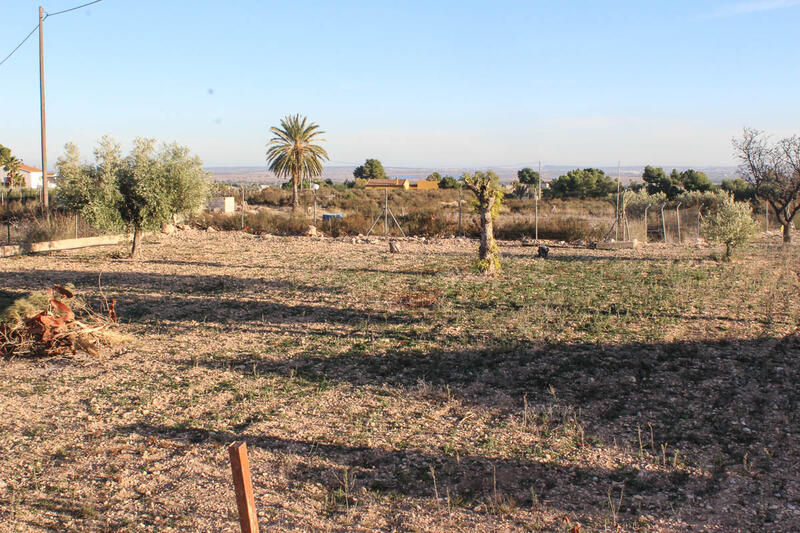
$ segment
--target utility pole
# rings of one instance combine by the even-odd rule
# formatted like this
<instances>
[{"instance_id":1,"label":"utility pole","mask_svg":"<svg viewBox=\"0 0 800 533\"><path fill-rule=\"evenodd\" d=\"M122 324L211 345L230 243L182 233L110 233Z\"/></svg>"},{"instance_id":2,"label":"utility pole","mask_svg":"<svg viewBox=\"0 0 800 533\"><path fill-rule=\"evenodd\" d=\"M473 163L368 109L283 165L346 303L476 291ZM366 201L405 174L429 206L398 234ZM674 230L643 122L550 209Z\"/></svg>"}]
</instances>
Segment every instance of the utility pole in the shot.
<instances>
[{"instance_id":1,"label":"utility pole","mask_svg":"<svg viewBox=\"0 0 800 533\"><path fill-rule=\"evenodd\" d=\"M44 81L43 42L43 30L42 26L44 15L43 6L39 6L39 54L40 88L40 104L41 126L41 149L42 171L42 196L43 210L48 224L50 220L47 169L46 136L45 90Z\"/></svg>"}]
</instances>

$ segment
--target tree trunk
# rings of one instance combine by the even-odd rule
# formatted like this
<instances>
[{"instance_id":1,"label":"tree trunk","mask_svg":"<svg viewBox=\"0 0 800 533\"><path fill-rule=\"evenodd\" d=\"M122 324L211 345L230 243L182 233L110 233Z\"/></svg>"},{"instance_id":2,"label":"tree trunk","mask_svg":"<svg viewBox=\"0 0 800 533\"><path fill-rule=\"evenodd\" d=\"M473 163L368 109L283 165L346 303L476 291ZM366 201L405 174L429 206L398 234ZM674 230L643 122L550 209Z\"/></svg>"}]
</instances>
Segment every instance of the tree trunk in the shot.
<instances>
[{"instance_id":1,"label":"tree trunk","mask_svg":"<svg viewBox=\"0 0 800 533\"><path fill-rule=\"evenodd\" d=\"M783 243L787 244L791 243L791 222L787 220L783 225Z\"/></svg>"},{"instance_id":2,"label":"tree trunk","mask_svg":"<svg viewBox=\"0 0 800 533\"><path fill-rule=\"evenodd\" d=\"M138 249L139 242L141 237L141 232L138 227L134 227L133 240L130 258L133 259L136 257Z\"/></svg>"},{"instance_id":3,"label":"tree trunk","mask_svg":"<svg viewBox=\"0 0 800 533\"><path fill-rule=\"evenodd\" d=\"M484 203L483 201L480 210L480 220L481 226L479 252L479 259L480 269L487 274L495 274L498 265L497 246L493 234L493 221L491 212L495 199L493 195Z\"/></svg>"},{"instance_id":4,"label":"tree trunk","mask_svg":"<svg viewBox=\"0 0 800 533\"><path fill-rule=\"evenodd\" d=\"M293 189L292 204L292 209L293 213L297 208L298 204L298 185L299 177L293 173L292 180Z\"/></svg>"}]
</instances>

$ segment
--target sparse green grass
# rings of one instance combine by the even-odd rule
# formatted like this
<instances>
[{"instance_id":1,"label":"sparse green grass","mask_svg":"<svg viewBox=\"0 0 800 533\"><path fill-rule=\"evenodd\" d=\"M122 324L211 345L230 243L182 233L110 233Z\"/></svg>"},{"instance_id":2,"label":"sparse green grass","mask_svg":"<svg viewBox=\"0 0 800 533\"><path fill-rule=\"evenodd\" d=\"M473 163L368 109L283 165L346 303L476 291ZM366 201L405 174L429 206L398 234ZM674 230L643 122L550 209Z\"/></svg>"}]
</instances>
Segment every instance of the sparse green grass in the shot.
<instances>
[{"instance_id":1,"label":"sparse green grass","mask_svg":"<svg viewBox=\"0 0 800 533\"><path fill-rule=\"evenodd\" d=\"M236 527L225 445L242 438L248 442L261 525L270 530L522 530L568 531L578 522L583 530L683 530L696 523L727 529L790 531L800 525L785 503L798 504L791 471L800 454L788 435L797 432L797 340L791 336L799 322L797 250L781 251L765 240L726 264L709 260L712 249L653 246L618 253L554 246L549 260L533 259L533 248L501 244L503 273L491 279L471 271L476 244L458 240L404 244L404 254L388 255L385 245L188 231L145 246L141 262L115 259L114 250L98 249L19 258L0 264L9 289L23 293L53 282L72 283L92 297L100 270L104 293L116 299L124 329L137 338L124 351L90 364L17 360L0 362L0 434L8 451L0 461L0 476L13 490L0 491L0 521L11 520L19 529L116 530L216 530Z\"/></svg>"}]
</instances>

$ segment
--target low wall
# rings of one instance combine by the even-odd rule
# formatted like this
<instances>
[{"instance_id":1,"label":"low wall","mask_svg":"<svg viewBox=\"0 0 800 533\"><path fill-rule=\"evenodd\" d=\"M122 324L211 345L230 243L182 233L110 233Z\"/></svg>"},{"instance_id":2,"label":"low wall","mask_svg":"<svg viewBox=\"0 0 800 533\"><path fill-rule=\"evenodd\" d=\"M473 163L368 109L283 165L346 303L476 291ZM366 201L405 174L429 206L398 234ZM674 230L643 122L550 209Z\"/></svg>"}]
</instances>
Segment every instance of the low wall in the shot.
<instances>
[{"instance_id":1,"label":"low wall","mask_svg":"<svg viewBox=\"0 0 800 533\"><path fill-rule=\"evenodd\" d=\"M48 241L32 243L24 243L16 245L0 245L0 257L6 257L34 253L53 251L74 249L97 246L113 245L128 241L130 240L130 235L107 235L103 236L67 239L52 241Z\"/></svg>"}]
</instances>

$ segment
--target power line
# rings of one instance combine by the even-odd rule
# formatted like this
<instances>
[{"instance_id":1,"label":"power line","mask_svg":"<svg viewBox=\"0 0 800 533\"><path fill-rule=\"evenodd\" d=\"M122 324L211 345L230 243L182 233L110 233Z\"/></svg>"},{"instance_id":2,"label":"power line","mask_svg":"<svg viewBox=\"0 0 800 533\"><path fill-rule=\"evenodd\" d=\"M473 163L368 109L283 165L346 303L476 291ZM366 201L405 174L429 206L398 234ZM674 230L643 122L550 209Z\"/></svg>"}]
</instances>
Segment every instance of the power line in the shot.
<instances>
[{"instance_id":1,"label":"power line","mask_svg":"<svg viewBox=\"0 0 800 533\"><path fill-rule=\"evenodd\" d=\"M46 13L43 20L50 16L58 15L77 10L100 2L104 0L96 0L71 8L53 13ZM4 59L0 63L0 67L29 39L38 28L40 26L36 25L30 32Z\"/></svg>"},{"instance_id":2,"label":"power line","mask_svg":"<svg viewBox=\"0 0 800 533\"><path fill-rule=\"evenodd\" d=\"M65 13L83 8L100 2L103 0L94 0L94 1L71 8L57 12L53 13L47 13L45 18L52 16L59 15Z\"/></svg>"},{"instance_id":3,"label":"power line","mask_svg":"<svg viewBox=\"0 0 800 533\"><path fill-rule=\"evenodd\" d=\"M37 24L26 37L0 62L1 67L31 36L39 28Z\"/></svg>"}]
</instances>

